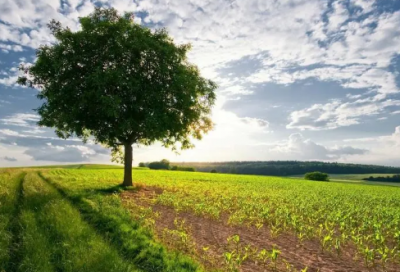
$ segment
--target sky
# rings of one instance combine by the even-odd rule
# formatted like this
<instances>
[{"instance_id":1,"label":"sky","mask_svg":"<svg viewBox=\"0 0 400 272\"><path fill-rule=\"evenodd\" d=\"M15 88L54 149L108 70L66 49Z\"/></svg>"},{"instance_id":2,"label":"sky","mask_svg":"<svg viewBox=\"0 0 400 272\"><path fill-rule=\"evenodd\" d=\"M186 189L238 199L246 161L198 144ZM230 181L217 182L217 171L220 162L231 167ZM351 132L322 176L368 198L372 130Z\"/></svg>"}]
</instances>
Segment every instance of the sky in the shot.
<instances>
[{"instance_id":1,"label":"sky","mask_svg":"<svg viewBox=\"0 0 400 272\"><path fill-rule=\"evenodd\" d=\"M96 1L88 0L0 0L0 166L41 165L75 163L110 163L110 151L90 141L84 145L79 139L58 139L51 128L37 127L38 116L34 110L42 103L36 97L39 90L19 87L16 83L19 63L31 64L35 62L35 49L42 44L52 44L54 39L45 25L53 18L74 30L79 30L78 18L91 13L95 6L114 7L120 12L134 12L136 22L154 29L165 27L177 43L191 43L190 61L198 66L202 75L218 83L217 102L211 115L216 127L200 141L195 142L196 148L176 154L156 143L148 147L134 145L134 163L165 159L176 161L315 160L400 166L400 0L394 0L273 0L143 0L139 1L127 0Z\"/></svg>"}]
</instances>

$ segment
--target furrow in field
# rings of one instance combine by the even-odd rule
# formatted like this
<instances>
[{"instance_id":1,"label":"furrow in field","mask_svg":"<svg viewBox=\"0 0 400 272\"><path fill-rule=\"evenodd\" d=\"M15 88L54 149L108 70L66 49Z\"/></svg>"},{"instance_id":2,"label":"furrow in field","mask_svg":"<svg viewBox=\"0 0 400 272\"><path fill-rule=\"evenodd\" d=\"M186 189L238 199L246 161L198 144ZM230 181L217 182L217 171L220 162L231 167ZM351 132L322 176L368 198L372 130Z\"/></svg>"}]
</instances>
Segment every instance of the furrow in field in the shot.
<instances>
[{"instance_id":1,"label":"furrow in field","mask_svg":"<svg viewBox=\"0 0 400 272\"><path fill-rule=\"evenodd\" d=\"M308 241L300 245L296 236L288 234L271 237L269 230L265 228L257 229L253 227L241 226L234 226L227 224L227 217L223 216L220 220L204 217L189 211L176 211L173 207L157 204L154 200L163 191L159 188L147 188L136 192L123 192L122 197L124 204L135 216L149 219L153 218L155 222L154 228L160 239L171 247L189 251L195 257L211 268L221 267L227 269L223 264L225 264L224 253L234 250L227 240L237 234L241 242L239 246L244 252L246 246L252 249L245 253L249 257L240 264L240 271L249 272L262 271L264 265L257 258L257 253L251 253L252 250L257 250L277 248L281 251L279 271L286 271L286 265L297 271L307 267L309 272L316 271L334 272L347 271L364 271L364 267L347 257L321 251L320 245L316 242ZM188 234L190 240L184 244L178 234L183 235ZM268 261L268 271L272 270L270 261ZM184 230L179 222L184 223ZM166 238L165 233L172 234ZM207 248L207 252L203 252L203 248ZM207 258L200 256L205 254Z\"/></svg>"}]
</instances>

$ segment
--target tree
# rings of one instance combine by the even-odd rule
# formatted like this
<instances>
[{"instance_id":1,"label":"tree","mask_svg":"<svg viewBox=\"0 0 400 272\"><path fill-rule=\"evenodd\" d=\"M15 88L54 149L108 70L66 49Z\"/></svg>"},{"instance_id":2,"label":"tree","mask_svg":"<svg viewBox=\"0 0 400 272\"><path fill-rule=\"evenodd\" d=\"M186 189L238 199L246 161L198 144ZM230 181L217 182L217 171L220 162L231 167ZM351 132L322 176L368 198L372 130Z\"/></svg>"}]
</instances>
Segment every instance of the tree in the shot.
<instances>
[{"instance_id":1,"label":"tree","mask_svg":"<svg viewBox=\"0 0 400 272\"><path fill-rule=\"evenodd\" d=\"M26 74L18 79L19 84L39 89L38 98L44 102L37 110L40 116L39 125L54 128L57 135L64 139L74 136L81 138L85 143L90 137L98 143L109 146L115 153L124 148L124 186L132 186L132 144L149 145L157 141L174 150L194 147L190 139L199 139L213 127L209 115L215 100L216 83L202 77L197 67L189 63L186 56L191 47L189 44L176 45L165 29L153 31L132 21L132 14L118 15L115 9L97 9L87 17L80 18L81 30L74 32L53 19L48 25L57 42L53 44L40 46L36 53L37 57L36 63L29 67L19 67Z\"/></svg>"},{"instance_id":2,"label":"tree","mask_svg":"<svg viewBox=\"0 0 400 272\"><path fill-rule=\"evenodd\" d=\"M312 172L306 173L304 177L306 180L323 181L329 181L329 177L328 174L315 171L317 172Z\"/></svg>"}]
</instances>

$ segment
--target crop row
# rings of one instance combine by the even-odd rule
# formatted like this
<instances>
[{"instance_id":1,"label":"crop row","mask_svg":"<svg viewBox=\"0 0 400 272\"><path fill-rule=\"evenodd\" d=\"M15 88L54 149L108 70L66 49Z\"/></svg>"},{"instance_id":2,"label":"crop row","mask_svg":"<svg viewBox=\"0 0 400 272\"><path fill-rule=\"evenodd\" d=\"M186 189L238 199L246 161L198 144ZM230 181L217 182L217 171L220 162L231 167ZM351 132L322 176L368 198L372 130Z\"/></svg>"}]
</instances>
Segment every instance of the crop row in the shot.
<instances>
[{"instance_id":1,"label":"crop row","mask_svg":"<svg viewBox=\"0 0 400 272\"><path fill-rule=\"evenodd\" d=\"M134 178L138 184L144 184L160 188L164 191L158 196L156 201L160 204L170 206L179 211L190 211L199 215L219 219L223 215L227 215L229 224L250 226L269 229L272 236L277 236L281 233L291 233L297 237L300 244L303 240L319 239L322 251L330 251L338 255L350 248L355 248L353 257L363 261L367 267L379 264L384 268L387 264L396 265L400 262L400 189L391 187L358 185L354 184L326 183L271 177L225 175L202 173L185 173L161 171L134 171ZM66 171L59 170L52 173L62 179L70 181L77 180L79 185L75 186L75 190L83 189L87 186L84 181L96 181L99 186L107 186L119 183L122 178L122 172L117 170L104 171L100 172L87 170L83 173L76 170Z\"/></svg>"}]
</instances>

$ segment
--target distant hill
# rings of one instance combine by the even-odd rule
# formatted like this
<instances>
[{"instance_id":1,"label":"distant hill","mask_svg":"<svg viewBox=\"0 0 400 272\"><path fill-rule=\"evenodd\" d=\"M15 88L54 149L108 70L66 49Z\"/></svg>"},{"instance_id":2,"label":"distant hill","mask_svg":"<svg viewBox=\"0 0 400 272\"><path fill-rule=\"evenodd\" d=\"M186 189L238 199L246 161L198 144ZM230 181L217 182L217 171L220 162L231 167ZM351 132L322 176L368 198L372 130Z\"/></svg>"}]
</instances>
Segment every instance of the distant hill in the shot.
<instances>
[{"instance_id":1,"label":"distant hill","mask_svg":"<svg viewBox=\"0 0 400 272\"><path fill-rule=\"evenodd\" d=\"M314 171L319 171L331 174L357 174L380 173L389 173L391 174L400 173L400 167L393 167L374 165L350 164L331 162L333 163L316 161L234 161L232 162L191 162L183 163L175 162L170 164L173 165L189 167L194 167L196 171L205 172L211 172L213 169L220 173L250 174L257 175L272 175L279 176L300 175Z\"/></svg>"}]
</instances>

